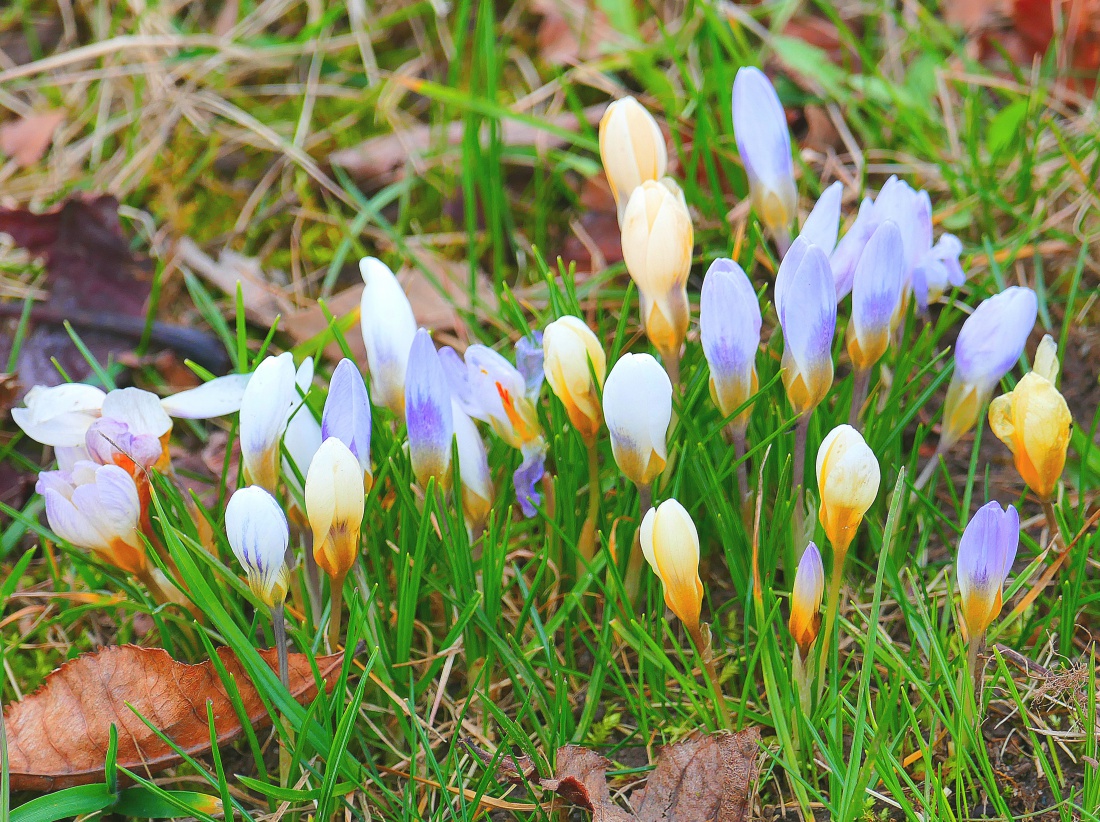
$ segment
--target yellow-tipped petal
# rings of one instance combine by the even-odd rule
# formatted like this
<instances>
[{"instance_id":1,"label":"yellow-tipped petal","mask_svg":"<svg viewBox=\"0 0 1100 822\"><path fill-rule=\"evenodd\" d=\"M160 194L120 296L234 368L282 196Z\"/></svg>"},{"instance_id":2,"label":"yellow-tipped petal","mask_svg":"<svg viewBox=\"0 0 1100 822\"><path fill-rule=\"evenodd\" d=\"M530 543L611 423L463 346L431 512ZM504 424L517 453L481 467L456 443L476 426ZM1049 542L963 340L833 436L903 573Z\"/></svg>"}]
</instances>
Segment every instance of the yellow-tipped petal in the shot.
<instances>
[{"instance_id":1,"label":"yellow-tipped petal","mask_svg":"<svg viewBox=\"0 0 1100 822\"><path fill-rule=\"evenodd\" d=\"M821 499L820 520L837 554L842 556L850 544L863 517L876 498L880 481L880 471L877 459L858 431L846 424L834 429L823 441L817 456L817 475Z\"/></svg>"}]
</instances>

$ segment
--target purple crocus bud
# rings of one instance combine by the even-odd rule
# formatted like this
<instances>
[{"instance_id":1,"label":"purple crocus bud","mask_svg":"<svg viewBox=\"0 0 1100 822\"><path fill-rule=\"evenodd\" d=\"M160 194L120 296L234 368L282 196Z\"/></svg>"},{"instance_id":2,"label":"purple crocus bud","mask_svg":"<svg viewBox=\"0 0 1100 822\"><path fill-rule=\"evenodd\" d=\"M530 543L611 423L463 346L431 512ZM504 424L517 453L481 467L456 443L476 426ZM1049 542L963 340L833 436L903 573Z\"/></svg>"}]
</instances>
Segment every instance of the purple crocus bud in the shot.
<instances>
[{"instance_id":1,"label":"purple crocus bud","mask_svg":"<svg viewBox=\"0 0 1100 822\"><path fill-rule=\"evenodd\" d=\"M887 220L894 221L900 230L904 251L906 268L905 275L908 284L909 273L919 264L932 245L931 203L927 192L915 190L906 182L892 175L883 186L874 204L874 218L877 225Z\"/></svg>"},{"instance_id":2,"label":"purple crocus bud","mask_svg":"<svg viewBox=\"0 0 1100 822\"><path fill-rule=\"evenodd\" d=\"M521 450L523 461L513 474L513 480L516 497L524 516L531 519L537 512L537 507L541 502L541 496L538 491L537 487L545 472L545 463L546 445L543 440L530 444Z\"/></svg>"},{"instance_id":3,"label":"purple crocus bud","mask_svg":"<svg viewBox=\"0 0 1100 822\"><path fill-rule=\"evenodd\" d=\"M994 389L1005 375L1019 359L1037 317L1037 296L1030 288L1014 286L983 301L964 323L955 344L955 369L946 395L941 436L941 448L951 445L976 424Z\"/></svg>"},{"instance_id":4,"label":"purple crocus bud","mask_svg":"<svg viewBox=\"0 0 1100 822\"><path fill-rule=\"evenodd\" d=\"M757 297L743 269L733 259L719 258L712 263L704 279L700 300L700 334L702 345L710 370L710 390L713 401L724 416L729 417L757 391L758 384L755 360L760 342L761 315ZM743 433L748 423L752 408L746 408L732 423Z\"/></svg>"},{"instance_id":5,"label":"purple crocus bud","mask_svg":"<svg viewBox=\"0 0 1100 822\"><path fill-rule=\"evenodd\" d=\"M830 263L834 279L837 303L851 292L856 266L866 244L877 226L874 211L874 201L868 197L861 202L856 219L839 241L830 256Z\"/></svg>"},{"instance_id":6,"label":"purple crocus bud","mask_svg":"<svg viewBox=\"0 0 1100 822\"><path fill-rule=\"evenodd\" d=\"M930 303L939 299L947 291L948 287L960 287L966 282L966 275L959 261L963 248L961 241L952 234L943 234L912 273L912 286L915 298L922 311L927 309Z\"/></svg>"},{"instance_id":7,"label":"purple crocus bud","mask_svg":"<svg viewBox=\"0 0 1100 822\"><path fill-rule=\"evenodd\" d=\"M762 221L773 234L782 234L787 231L796 213L797 191L794 179L790 136L784 111L773 86L764 73L754 67L742 67L738 72L733 85L732 102L733 123L737 145L749 182L753 205Z\"/></svg>"},{"instance_id":8,"label":"purple crocus bud","mask_svg":"<svg viewBox=\"0 0 1100 822\"><path fill-rule=\"evenodd\" d=\"M454 430L450 394L442 363L428 332L421 328L416 333L410 350L405 382L405 409L411 464L418 483L426 489L429 479L434 477L437 484L445 489L450 486L451 444Z\"/></svg>"},{"instance_id":9,"label":"purple crocus bud","mask_svg":"<svg viewBox=\"0 0 1100 822\"><path fill-rule=\"evenodd\" d=\"M334 371L321 420L322 440L334 437L342 441L357 459L364 473L364 479L368 489L372 478L370 455L371 429L371 411L366 385L359 370L351 360L343 358Z\"/></svg>"},{"instance_id":10,"label":"purple crocus bud","mask_svg":"<svg viewBox=\"0 0 1100 822\"><path fill-rule=\"evenodd\" d=\"M959 543L957 562L957 569L963 616L967 626L968 636L971 642L983 636L992 622L1001 613L1003 586L1010 572L1018 548L1020 528L1018 511L1010 504L1004 511L995 500L980 508L966 527Z\"/></svg>"},{"instance_id":11,"label":"purple crocus bud","mask_svg":"<svg viewBox=\"0 0 1100 822\"><path fill-rule=\"evenodd\" d=\"M102 417L91 424L86 435L85 443L88 454L92 460L102 465L114 464L124 468L133 475L141 473L141 470L157 467L165 453L158 437L151 434L133 433L125 422L114 418Z\"/></svg>"},{"instance_id":12,"label":"purple crocus bud","mask_svg":"<svg viewBox=\"0 0 1100 822\"><path fill-rule=\"evenodd\" d=\"M537 398L544 380L544 364L543 331L536 331L530 336L525 336L520 338L515 345L516 368L524 378L526 396L533 401Z\"/></svg>"},{"instance_id":13,"label":"purple crocus bud","mask_svg":"<svg viewBox=\"0 0 1100 822\"><path fill-rule=\"evenodd\" d=\"M832 385L833 369L831 349L836 323L836 290L828 259L822 249L798 239L784 259L777 274L775 299L784 338L784 351L782 360L783 378L789 400L797 414L809 413L820 403Z\"/></svg>"},{"instance_id":14,"label":"purple crocus bud","mask_svg":"<svg viewBox=\"0 0 1100 822\"><path fill-rule=\"evenodd\" d=\"M852 314L847 333L847 348L855 369L869 370L887 350L891 338L892 320L897 314L903 295L905 271L904 247L900 231L891 219L880 224L869 240L856 267L852 295Z\"/></svg>"},{"instance_id":15,"label":"purple crocus bud","mask_svg":"<svg viewBox=\"0 0 1100 822\"><path fill-rule=\"evenodd\" d=\"M799 236L809 243L818 246L828 255L832 253L837 243L841 207L843 195L843 184L837 180L823 192L803 224Z\"/></svg>"}]
</instances>

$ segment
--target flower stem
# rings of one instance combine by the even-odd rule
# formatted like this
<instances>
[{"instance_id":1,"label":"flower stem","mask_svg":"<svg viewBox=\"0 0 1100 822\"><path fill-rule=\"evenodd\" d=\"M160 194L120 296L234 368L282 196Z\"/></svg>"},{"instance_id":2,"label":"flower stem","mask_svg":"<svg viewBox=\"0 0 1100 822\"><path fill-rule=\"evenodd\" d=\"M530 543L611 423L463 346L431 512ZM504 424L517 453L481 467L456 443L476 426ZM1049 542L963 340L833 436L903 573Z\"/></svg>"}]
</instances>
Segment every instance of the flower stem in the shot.
<instances>
[{"instance_id":1,"label":"flower stem","mask_svg":"<svg viewBox=\"0 0 1100 822\"><path fill-rule=\"evenodd\" d=\"M332 577L330 581L330 615L328 627L328 642L330 652L335 652L339 645L341 627L344 577Z\"/></svg>"},{"instance_id":2,"label":"flower stem","mask_svg":"<svg viewBox=\"0 0 1100 822\"><path fill-rule=\"evenodd\" d=\"M870 369L861 369L854 370L853 381L853 395L848 420L848 424L857 430L861 431L860 414L868 396L871 373Z\"/></svg>"},{"instance_id":3,"label":"flower stem","mask_svg":"<svg viewBox=\"0 0 1100 822\"><path fill-rule=\"evenodd\" d=\"M714 662L709 626L702 623L698 623L693 626L686 626L700 660L718 709L723 729L732 730L733 724L726 700L722 691L717 671Z\"/></svg>"},{"instance_id":4,"label":"flower stem","mask_svg":"<svg viewBox=\"0 0 1100 822\"><path fill-rule=\"evenodd\" d=\"M1048 539L1052 545L1056 542L1063 543L1061 538L1060 531L1052 501L1048 499L1042 499L1041 504L1049 533ZM1061 562L1061 555L1065 553L1067 549L1064 543L1059 550L1059 558L1057 562Z\"/></svg>"},{"instance_id":5,"label":"flower stem","mask_svg":"<svg viewBox=\"0 0 1100 822\"><path fill-rule=\"evenodd\" d=\"M595 554L596 546L596 528L599 510L600 493L598 452L595 439L587 443L589 479L589 490L588 511L576 546L581 556L586 563L591 562Z\"/></svg>"},{"instance_id":6,"label":"flower stem","mask_svg":"<svg viewBox=\"0 0 1100 822\"><path fill-rule=\"evenodd\" d=\"M986 636L984 632L971 638L968 644L967 669L970 687L969 692L971 696L966 703L966 711L970 720L974 720L981 705L982 682L984 669L982 657L986 644Z\"/></svg>"},{"instance_id":7,"label":"flower stem","mask_svg":"<svg viewBox=\"0 0 1100 822\"><path fill-rule=\"evenodd\" d=\"M752 492L749 485L748 472L746 462L747 446L746 433L743 427L734 425L731 429L731 438L733 443L735 458L737 464L736 473L741 503L740 508L742 516L746 529L750 526L752 514Z\"/></svg>"},{"instance_id":8,"label":"flower stem","mask_svg":"<svg viewBox=\"0 0 1100 822\"><path fill-rule=\"evenodd\" d=\"M790 574L792 580L797 563L797 559L803 547L805 510L804 483L806 449L811 410L801 415L796 426L793 459L792 484L795 489L795 508L792 518L792 538L789 544L787 561L785 571Z\"/></svg>"},{"instance_id":9,"label":"flower stem","mask_svg":"<svg viewBox=\"0 0 1100 822\"><path fill-rule=\"evenodd\" d=\"M931 478L936 468L939 464L940 458L946 450L946 447L941 439L935 451L914 483L914 491L918 491L922 490Z\"/></svg>"},{"instance_id":10,"label":"flower stem","mask_svg":"<svg viewBox=\"0 0 1100 822\"><path fill-rule=\"evenodd\" d=\"M774 230L773 237L780 259L785 256L791 245L791 238L789 229L784 227Z\"/></svg>"},{"instance_id":11,"label":"flower stem","mask_svg":"<svg viewBox=\"0 0 1100 822\"><path fill-rule=\"evenodd\" d=\"M638 523L633 539L624 581L624 586L631 601L636 602L640 593L642 569L645 563L640 541L641 521L652 505L652 485L638 485L639 508Z\"/></svg>"},{"instance_id":12,"label":"flower stem","mask_svg":"<svg viewBox=\"0 0 1100 822\"><path fill-rule=\"evenodd\" d=\"M828 656L839 609L840 590L843 583L843 566L846 555L846 547L843 551L839 551L834 548L833 564L827 594L824 629L821 634L820 649L818 654L817 677L817 690L819 698L823 691L825 671L829 668L829 661Z\"/></svg>"},{"instance_id":13,"label":"flower stem","mask_svg":"<svg viewBox=\"0 0 1100 822\"><path fill-rule=\"evenodd\" d=\"M277 653L279 678L284 687L289 691L289 678L288 647L284 615L284 605L281 601L271 609L274 636Z\"/></svg>"}]
</instances>

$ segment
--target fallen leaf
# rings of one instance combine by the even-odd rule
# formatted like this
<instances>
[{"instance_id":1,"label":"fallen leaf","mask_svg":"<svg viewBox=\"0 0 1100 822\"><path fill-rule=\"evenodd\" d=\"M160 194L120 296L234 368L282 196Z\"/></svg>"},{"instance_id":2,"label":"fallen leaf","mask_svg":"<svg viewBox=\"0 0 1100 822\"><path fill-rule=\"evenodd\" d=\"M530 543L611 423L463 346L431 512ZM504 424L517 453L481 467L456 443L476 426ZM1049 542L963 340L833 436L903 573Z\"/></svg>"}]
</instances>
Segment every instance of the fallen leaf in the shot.
<instances>
[{"instance_id":1,"label":"fallen leaf","mask_svg":"<svg viewBox=\"0 0 1100 822\"><path fill-rule=\"evenodd\" d=\"M65 120L65 113L62 109L31 114L18 120L0 125L0 151L13 159L21 167L26 167L36 164L45 156L57 128Z\"/></svg>"},{"instance_id":2,"label":"fallen leaf","mask_svg":"<svg viewBox=\"0 0 1100 822\"><path fill-rule=\"evenodd\" d=\"M142 715L191 756L202 755L211 749L206 704L212 704L218 746L229 743L243 734L239 718L211 661L194 665L174 661L165 650L127 645L110 647L78 657L55 670L35 693L4 709L12 790L50 791L102 781L111 724L118 728L117 764L137 773L152 774L180 764L182 758L141 720ZM251 726L258 730L270 725L270 716L239 660L228 648L218 648L219 659L234 679ZM316 684L308 655L289 654L291 693L300 703L306 704L316 696ZM333 688L344 655L338 654L316 659L317 668L327 689ZM275 650L258 652L273 670L277 667Z\"/></svg>"},{"instance_id":3,"label":"fallen leaf","mask_svg":"<svg viewBox=\"0 0 1100 822\"><path fill-rule=\"evenodd\" d=\"M497 777L513 784L535 784L590 812L595 822L742 822L748 818L756 773L760 734L758 728L753 727L736 733L699 734L662 749L655 767L644 786L635 790L629 800L633 814L613 803L606 775L612 764L594 751L575 745L564 746L558 750L555 776L539 779L534 763L526 758L503 757L497 767ZM492 763L493 756L467 740L466 744L484 764Z\"/></svg>"},{"instance_id":4,"label":"fallen leaf","mask_svg":"<svg viewBox=\"0 0 1100 822\"><path fill-rule=\"evenodd\" d=\"M561 66L592 60L624 43L624 39L612 26L606 13L597 3L590 0L534 0L530 6L533 11L543 16L536 35L540 55L548 63Z\"/></svg>"},{"instance_id":5,"label":"fallen leaf","mask_svg":"<svg viewBox=\"0 0 1100 822\"><path fill-rule=\"evenodd\" d=\"M258 260L227 249L222 249L217 260L209 256L190 237L184 237L178 241L177 250L180 262L233 299L239 282L246 316L257 324L270 327L278 315L287 316L294 311L293 303L285 293L266 278Z\"/></svg>"},{"instance_id":6,"label":"fallen leaf","mask_svg":"<svg viewBox=\"0 0 1100 822\"><path fill-rule=\"evenodd\" d=\"M17 401L20 394L21 386L17 375L12 373L0 373L0 416L6 415Z\"/></svg>"}]
</instances>

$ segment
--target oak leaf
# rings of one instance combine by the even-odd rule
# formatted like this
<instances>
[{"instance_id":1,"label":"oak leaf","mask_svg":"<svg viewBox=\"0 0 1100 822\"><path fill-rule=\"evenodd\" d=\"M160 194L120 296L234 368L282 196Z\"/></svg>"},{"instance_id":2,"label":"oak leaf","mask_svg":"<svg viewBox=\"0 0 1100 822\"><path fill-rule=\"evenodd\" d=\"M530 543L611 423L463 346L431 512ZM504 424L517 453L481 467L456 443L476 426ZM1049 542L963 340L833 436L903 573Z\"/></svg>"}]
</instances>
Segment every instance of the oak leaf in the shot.
<instances>
[{"instance_id":1,"label":"oak leaf","mask_svg":"<svg viewBox=\"0 0 1100 822\"><path fill-rule=\"evenodd\" d=\"M211 703L218 746L225 745L243 734L240 719L212 662L188 664L173 660L165 650L125 645L108 647L79 657L57 668L34 694L4 708L12 790L50 791L102 781L111 724L117 726L117 765L147 775L179 765L182 758L141 720L143 716L190 756L200 756L211 748L206 704ZM271 718L255 686L231 649L219 648L217 653L228 674L233 677L249 722L257 731L270 725ZM308 655L289 654L290 692L299 703L309 703L318 690ZM335 685L344 654L316 658L317 669L328 691ZM263 650L258 653L274 671L278 665L275 650Z\"/></svg>"}]
</instances>

